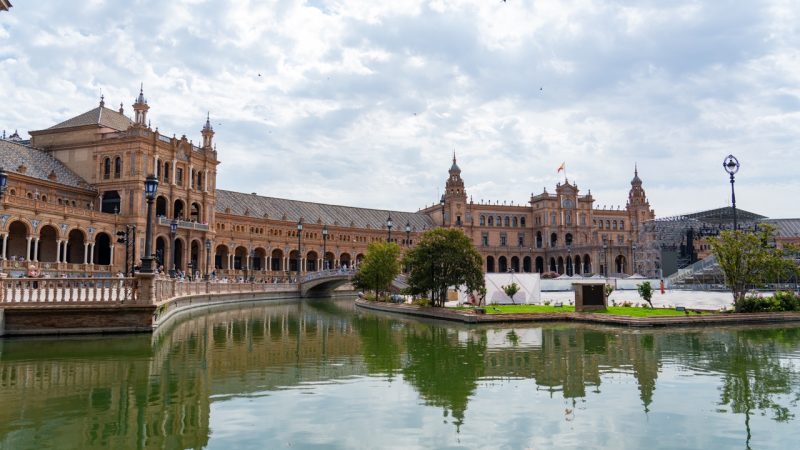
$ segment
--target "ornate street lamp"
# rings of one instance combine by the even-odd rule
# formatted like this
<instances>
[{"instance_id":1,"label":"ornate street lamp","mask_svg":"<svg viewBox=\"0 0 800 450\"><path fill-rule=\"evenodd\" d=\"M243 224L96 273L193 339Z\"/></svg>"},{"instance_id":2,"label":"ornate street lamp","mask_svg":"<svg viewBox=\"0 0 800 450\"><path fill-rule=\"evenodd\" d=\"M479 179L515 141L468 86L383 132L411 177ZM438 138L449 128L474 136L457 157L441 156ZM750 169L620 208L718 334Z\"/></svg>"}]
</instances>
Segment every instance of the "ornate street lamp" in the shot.
<instances>
[{"instance_id":1,"label":"ornate street lamp","mask_svg":"<svg viewBox=\"0 0 800 450\"><path fill-rule=\"evenodd\" d=\"M210 239L206 239L205 243L206 255L206 268L205 279L208 280L209 278L210 255L211 247L212 244Z\"/></svg>"},{"instance_id":2,"label":"ornate street lamp","mask_svg":"<svg viewBox=\"0 0 800 450\"><path fill-rule=\"evenodd\" d=\"M327 224L323 225L322 233L323 239L323 270L327 270L327 263L326 242L328 237L328 233Z\"/></svg>"},{"instance_id":3,"label":"ornate street lamp","mask_svg":"<svg viewBox=\"0 0 800 450\"><path fill-rule=\"evenodd\" d=\"M174 277L176 272L175 269L175 262L176 258L175 253L175 245L178 223L177 219L173 219L170 225L170 231L171 241L170 245L171 263L167 265L167 270L170 276L170 277Z\"/></svg>"},{"instance_id":4,"label":"ornate street lamp","mask_svg":"<svg viewBox=\"0 0 800 450\"><path fill-rule=\"evenodd\" d=\"M301 267L302 259L301 240L303 228L302 219L300 219L297 224L298 245L297 268L297 282L300 282Z\"/></svg>"},{"instance_id":5,"label":"ornate street lamp","mask_svg":"<svg viewBox=\"0 0 800 450\"><path fill-rule=\"evenodd\" d=\"M608 258L607 251L608 247L607 245L607 241L604 240L603 243L602 248L603 252L604 270L604 274L605 278L608 278Z\"/></svg>"},{"instance_id":6,"label":"ornate street lamp","mask_svg":"<svg viewBox=\"0 0 800 450\"><path fill-rule=\"evenodd\" d=\"M393 226L393 222L391 216L390 214L387 220L386 225L388 229L388 241L386 242L391 242L391 231Z\"/></svg>"},{"instance_id":7,"label":"ornate street lamp","mask_svg":"<svg viewBox=\"0 0 800 450\"><path fill-rule=\"evenodd\" d=\"M152 254L152 217L153 219L152 207L153 201L155 197L158 186L158 178L153 175L149 175L144 182L146 202L147 202L147 215L144 256L141 259L141 273L152 273L153 271L152 263L153 259Z\"/></svg>"},{"instance_id":8,"label":"ornate street lamp","mask_svg":"<svg viewBox=\"0 0 800 450\"><path fill-rule=\"evenodd\" d=\"M3 168L0 168L0 199L2 199L6 190L7 186L7 174Z\"/></svg>"},{"instance_id":9,"label":"ornate street lamp","mask_svg":"<svg viewBox=\"0 0 800 450\"><path fill-rule=\"evenodd\" d=\"M726 172L730 175L731 193L733 216L733 227L735 231L737 228L737 217L735 197L734 186L735 181L734 176L738 171L740 167L740 165L737 158L732 155L728 155L723 162L723 166Z\"/></svg>"},{"instance_id":10,"label":"ornate street lamp","mask_svg":"<svg viewBox=\"0 0 800 450\"><path fill-rule=\"evenodd\" d=\"M410 245L410 234L411 228L410 221L405 225L406 239L406 246Z\"/></svg>"},{"instance_id":11,"label":"ornate street lamp","mask_svg":"<svg viewBox=\"0 0 800 450\"><path fill-rule=\"evenodd\" d=\"M632 263L633 273L635 274L637 273L636 266L635 261L636 263L636 254L637 246L635 242L632 245Z\"/></svg>"}]
</instances>

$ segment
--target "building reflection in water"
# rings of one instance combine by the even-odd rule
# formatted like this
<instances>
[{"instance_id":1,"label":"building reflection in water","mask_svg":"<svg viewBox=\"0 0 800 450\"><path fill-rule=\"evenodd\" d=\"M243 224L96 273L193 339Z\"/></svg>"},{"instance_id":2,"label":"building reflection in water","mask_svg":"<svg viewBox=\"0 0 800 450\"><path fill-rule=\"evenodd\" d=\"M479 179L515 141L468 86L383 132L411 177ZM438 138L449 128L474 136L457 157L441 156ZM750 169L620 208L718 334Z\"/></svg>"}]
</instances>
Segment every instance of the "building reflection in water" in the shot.
<instances>
[{"instance_id":1,"label":"building reflection in water","mask_svg":"<svg viewBox=\"0 0 800 450\"><path fill-rule=\"evenodd\" d=\"M780 401L789 394L798 395L798 372L780 361L778 348L798 348L800 330L772 328L725 331L702 330L676 333L662 330L635 330L564 325L471 328L412 321L353 311L352 302L326 300L208 310L185 314L151 335L0 340L0 448L202 448L209 444L211 403L221 399L262 393L300 384L361 376L400 380L414 387L426 405L441 408L457 429L463 425L471 397L475 396L481 382L526 379L535 380L536 388L567 399L587 398L587 392L601 393L605 376L619 374L635 378L643 413L651 410L662 364L670 363L718 374L723 382L719 404L728 405L731 413L743 414L748 428L751 414L770 414L775 421L791 420L792 409Z\"/></svg>"}]
</instances>

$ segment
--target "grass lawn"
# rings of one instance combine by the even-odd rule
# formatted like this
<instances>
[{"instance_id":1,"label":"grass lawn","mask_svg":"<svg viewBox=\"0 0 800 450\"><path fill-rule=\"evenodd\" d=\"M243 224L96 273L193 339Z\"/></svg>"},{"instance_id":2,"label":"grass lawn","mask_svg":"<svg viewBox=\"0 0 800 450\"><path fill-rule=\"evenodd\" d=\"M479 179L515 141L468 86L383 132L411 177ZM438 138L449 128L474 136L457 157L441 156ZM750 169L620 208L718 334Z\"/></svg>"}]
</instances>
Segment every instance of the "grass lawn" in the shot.
<instances>
[{"instance_id":1,"label":"grass lawn","mask_svg":"<svg viewBox=\"0 0 800 450\"><path fill-rule=\"evenodd\" d=\"M575 312L574 306L567 305L560 307L541 305L490 305L485 307L487 314L512 314L535 313L570 313ZM630 307L608 307L606 311L593 311L597 313L635 317L670 316L683 316L688 315L683 311L677 311L673 309ZM471 308L459 307L453 309L464 310ZM699 315L691 311L689 315ZM708 314L706 311L701 314Z\"/></svg>"}]
</instances>

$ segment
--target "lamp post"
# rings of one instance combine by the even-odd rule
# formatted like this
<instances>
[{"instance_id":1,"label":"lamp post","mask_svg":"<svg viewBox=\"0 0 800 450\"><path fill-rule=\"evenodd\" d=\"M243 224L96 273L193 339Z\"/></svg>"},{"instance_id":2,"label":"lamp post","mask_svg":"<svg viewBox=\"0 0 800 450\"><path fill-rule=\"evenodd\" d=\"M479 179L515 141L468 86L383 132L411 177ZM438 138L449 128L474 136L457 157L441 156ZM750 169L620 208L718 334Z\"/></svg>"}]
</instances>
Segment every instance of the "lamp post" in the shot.
<instances>
[{"instance_id":1,"label":"lamp post","mask_svg":"<svg viewBox=\"0 0 800 450\"><path fill-rule=\"evenodd\" d=\"M406 239L406 246L409 246L410 244L410 234L411 228L410 221L405 225Z\"/></svg>"},{"instance_id":2,"label":"lamp post","mask_svg":"<svg viewBox=\"0 0 800 450\"><path fill-rule=\"evenodd\" d=\"M386 224L388 231L388 238L387 242L391 242L391 233L393 225L393 221L392 220L391 215L389 215L387 220Z\"/></svg>"},{"instance_id":3,"label":"lamp post","mask_svg":"<svg viewBox=\"0 0 800 450\"><path fill-rule=\"evenodd\" d=\"M153 260L152 253L152 221L153 215L152 210L152 206L158 186L158 179L153 175L149 175L144 182L146 202L147 202L147 215L144 256L141 259L141 273L153 273L152 260Z\"/></svg>"},{"instance_id":4,"label":"lamp post","mask_svg":"<svg viewBox=\"0 0 800 450\"><path fill-rule=\"evenodd\" d=\"M604 240L603 243L602 248L603 252L604 270L604 275L607 280L608 277L608 264L607 251L608 247L607 245L607 241Z\"/></svg>"},{"instance_id":5,"label":"lamp post","mask_svg":"<svg viewBox=\"0 0 800 450\"><path fill-rule=\"evenodd\" d=\"M442 226L445 226L445 199L444 195L442 195L440 201L442 217Z\"/></svg>"},{"instance_id":6,"label":"lamp post","mask_svg":"<svg viewBox=\"0 0 800 450\"><path fill-rule=\"evenodd\" d=\"M297 268L297 282L300 283L301 265L302 261L301 240L303 228L302 219L300 219L297 224L298 245Z\"/></svg>"},{"instance_id":7,"label":"lamp post","mask_svg":"<svg viewBox=\"0 0 800 450\"><path fill-rule=\"evenodd\" d=\"M327 224L323 225L322 233L323 239L323 270L327 270L327 261L326 242L328 237L328 233Z\"/></svg>"},{"instance_id":8,"label":"lamp post","mask_svg":"<svg viewBox=\"0 0 800 450\"><path fill-rule=\"evenodd\" d=\"M205 280L209 280L210 257L211 245L212 244L210 239L206 239L205 243L206 255L206 261Z\"/></svg>"},{"instance_id":9,"label":"lamp post","mask_svg":"<svg viewBox=\"0 0 800 450\"><path fill-rule=\"evenodd\" d=\"M0 168L0 200L2 199L6 190L7 186L7 174L3 168Z\"/></svg>"},{"instance_id":10,"label":"lamp post","mask_svg":"<svg viewBox=\"0 0 800 450\"><path fill-rule=\"evenodd\" d=\"M735 181L734 176L738 171L740 167L740 165L737 158L732 155L728 155L723 162L723 166L726 172L730 175L731 193L733 216L733 229L736 230L737 228L737 217L735 197L734 186Z\"/></svg>"},{"instance_id":11,"label":"lamp post","mask_svg":"<svg viewBox=\"0 0 800 450\"><path fill-rule=\"evenodd\" d=\"M632 262L633 274L635 274L637 273L636 266L635 261L636 263L636 254L637 246L635 242L632 245Z\"/></svg>"},{"instance_id":12,"label":"lamp post","mask_svg":"<svg viewBox=\"0 0 800 450\"><path fill-rule=\"evenodd\" d=\"M175 276L175 259L176 261L175 243L177 231L178 224L177 219L173 219L170 225L170 237L171 235L170 250L171 257L170 263L167 267L168 272L171 278Z\"/></svg>"}]
</instances>

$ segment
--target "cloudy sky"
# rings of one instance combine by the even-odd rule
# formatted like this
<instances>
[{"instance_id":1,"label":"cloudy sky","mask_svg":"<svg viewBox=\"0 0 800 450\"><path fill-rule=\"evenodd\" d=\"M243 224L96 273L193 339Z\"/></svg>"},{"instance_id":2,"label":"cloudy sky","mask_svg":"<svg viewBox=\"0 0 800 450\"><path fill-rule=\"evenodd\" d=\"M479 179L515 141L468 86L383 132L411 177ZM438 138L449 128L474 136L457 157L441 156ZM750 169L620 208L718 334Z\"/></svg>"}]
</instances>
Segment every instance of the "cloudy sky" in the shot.
<instances>
[{"instance_id":1,"label":"cloudy sky","mask_svg":"<svg viewBox=\"0 0 800 450\"><path fill-rule=\"evenodd\" d=\"M211 113L220 160L218 187L287 198L366 207L416 210L434 202L442 190L454 150L473 201L526 202L532 192L551 191L560 178L555 169L565 161L567 174L584 193L590 188L598 206L624 205L635 163L658 217L730 205L730 186L721 161L732 152L743 164L736 179L737 207L773 217L798 217L800 188L800 8L792 1L710 1L407 0L389 1L341 0L276 1L13 0L14 8L0 15L0 128L24 132L49 126L95 107L102 91L108 105L130 107L142 81L151 107L149 119L165 134L185 134L197 143L207 110Z\"/></svg>"}]
</instances>

